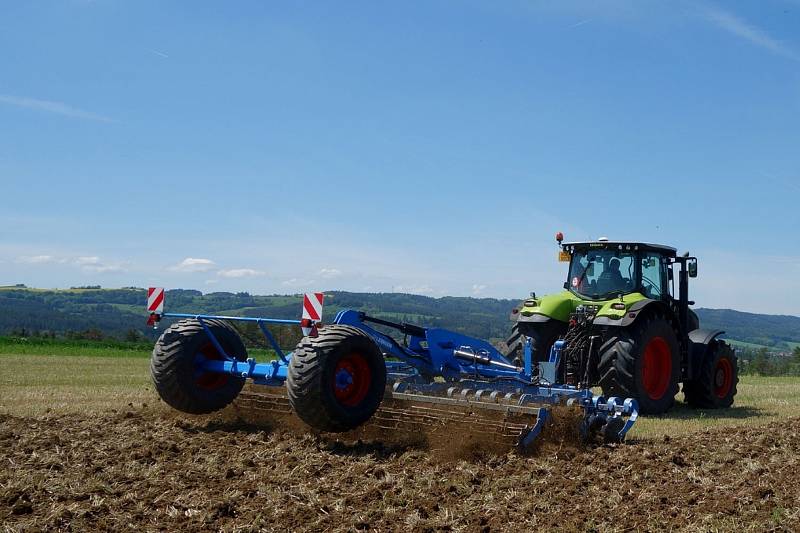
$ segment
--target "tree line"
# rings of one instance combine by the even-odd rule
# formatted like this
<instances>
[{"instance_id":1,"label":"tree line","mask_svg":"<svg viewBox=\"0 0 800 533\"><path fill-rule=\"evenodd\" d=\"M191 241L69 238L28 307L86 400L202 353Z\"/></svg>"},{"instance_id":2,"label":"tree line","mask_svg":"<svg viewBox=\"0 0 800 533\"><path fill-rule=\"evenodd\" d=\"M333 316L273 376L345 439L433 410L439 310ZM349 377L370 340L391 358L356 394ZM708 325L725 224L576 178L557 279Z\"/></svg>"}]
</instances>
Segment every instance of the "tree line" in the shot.
<instances>
[{"instance_id":1,"label":"tree line","mask_svg":"<svg viewBox=\"0 0 800 533\"><path fill-rule=\"evenodd\" d=\"M796 346L789 355L777 355L772 353L765 347L755 350L751 349L737 350L737 354L739 361L739 372L743 375L778 376L800 376L800 346Z\"/></svg>"}]
</instances>

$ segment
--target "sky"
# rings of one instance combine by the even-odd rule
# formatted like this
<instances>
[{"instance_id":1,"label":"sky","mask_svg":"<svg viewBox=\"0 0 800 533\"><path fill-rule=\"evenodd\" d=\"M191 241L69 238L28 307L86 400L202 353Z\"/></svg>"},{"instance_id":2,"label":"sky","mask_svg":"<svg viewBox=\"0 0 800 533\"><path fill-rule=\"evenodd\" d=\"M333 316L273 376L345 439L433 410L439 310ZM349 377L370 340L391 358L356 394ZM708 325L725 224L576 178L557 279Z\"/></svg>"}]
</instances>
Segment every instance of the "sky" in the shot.
<instances>
[{"instance_id":1,"label":"sky","mask_svg":"<svg viewBox=\"0 0 800 533\"><path fill-rule=\"evenodd\" d=\"M50 288L84 285L184 288L264 294L332 290L517 298L560 290L567 273L557 260L556 231L573 240L607 238L665 243L699 257L699 274L690 291L699 306L800 316L800 0L717 2L465 0L315 2L73 1L0 2L0 283Z\"/></svg>"}]
</instances>

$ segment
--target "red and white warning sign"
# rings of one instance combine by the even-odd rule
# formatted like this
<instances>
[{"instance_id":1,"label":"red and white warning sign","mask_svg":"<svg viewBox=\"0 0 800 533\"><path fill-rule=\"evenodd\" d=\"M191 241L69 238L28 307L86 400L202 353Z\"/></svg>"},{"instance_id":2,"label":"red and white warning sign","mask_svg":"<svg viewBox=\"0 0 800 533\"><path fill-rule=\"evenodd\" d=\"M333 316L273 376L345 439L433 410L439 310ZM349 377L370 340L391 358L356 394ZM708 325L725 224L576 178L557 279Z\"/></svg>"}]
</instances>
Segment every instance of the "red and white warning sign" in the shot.
<instances>
[{"instance_id":1,"label":"red and white warning sign","mask_svg":"<svg viewBox=\"0 0 800 533\"><path fill-rule=\"evenodd\" d=\"M320 321L322 314L324 294L322 293L305 293L304 296L303 309L303 313L302 317L315 321Z\"/></svg>"},{"instance_id":2,"label":"red and white warning sign","mask_svg":"<svg viewBox=\"0 0 800 533\"><path fill-rule=\"evenodd\" d=\"M164 306L164 288L154 288L152 287L148 289L148 299L147 308L148 312L156 314L162 314Z\"/></svg>"},{"instance_id":3,"label":"red and white warning sign","mask_svg":"<svg viewBox=\"0 0 800 533\"><path fill-rule=\"evenodd\" d=\"M305 293L303 300L303 307L301 327L303 335L307 336L310 334L314 334L315 327L314 323L321 321L323 305L324 295L323 293Z\"/></svg>"}]
</instances>

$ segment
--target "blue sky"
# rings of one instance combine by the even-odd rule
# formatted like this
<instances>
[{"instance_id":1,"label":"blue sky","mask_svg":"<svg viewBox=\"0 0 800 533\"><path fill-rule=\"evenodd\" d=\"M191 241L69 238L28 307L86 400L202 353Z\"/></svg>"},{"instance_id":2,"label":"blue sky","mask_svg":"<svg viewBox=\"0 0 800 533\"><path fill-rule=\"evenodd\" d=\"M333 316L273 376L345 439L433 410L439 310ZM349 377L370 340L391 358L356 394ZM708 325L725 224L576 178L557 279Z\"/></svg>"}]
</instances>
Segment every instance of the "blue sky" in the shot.
<instances>
[{"instance_id":1,"label":"blue sky","mask_svg":"<svg viewBox=\"0 0 800 533\"><path fill-rule=\"evenodd\" d=\"M608 237L663 242L700 256L700 273L692 296L703 306L800 315L800 1L779 0L757 2L537 1L319 2L187 2L63 1L59 2L2 2L0 11L0 282L44 287L152 285L264 293L335 289L510 297L556 290L565 278L552 235L560 229L571 239Z\"/></svg>"}]
</instances>

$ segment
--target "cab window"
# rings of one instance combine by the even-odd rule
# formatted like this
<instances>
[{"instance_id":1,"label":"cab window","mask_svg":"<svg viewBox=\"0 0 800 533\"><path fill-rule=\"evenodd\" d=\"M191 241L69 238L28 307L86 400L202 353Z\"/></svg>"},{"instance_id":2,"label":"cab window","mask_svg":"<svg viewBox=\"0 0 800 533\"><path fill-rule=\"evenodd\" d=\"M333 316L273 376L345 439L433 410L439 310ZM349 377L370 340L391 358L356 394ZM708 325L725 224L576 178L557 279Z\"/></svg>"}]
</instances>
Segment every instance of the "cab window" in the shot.
<instances>
[{"instance_id":1,"label":"cab window","mask_svg":"<svg viewBox=\"0 0 800 533\"><path fill-rule=\"evenodd\" d=\"M642 285L642 293L647 297L653 299L661 299L664 285L663 280L663 269L661 256L657 254L646 253L642 255Z\"/></svg>"}]
</instances>

